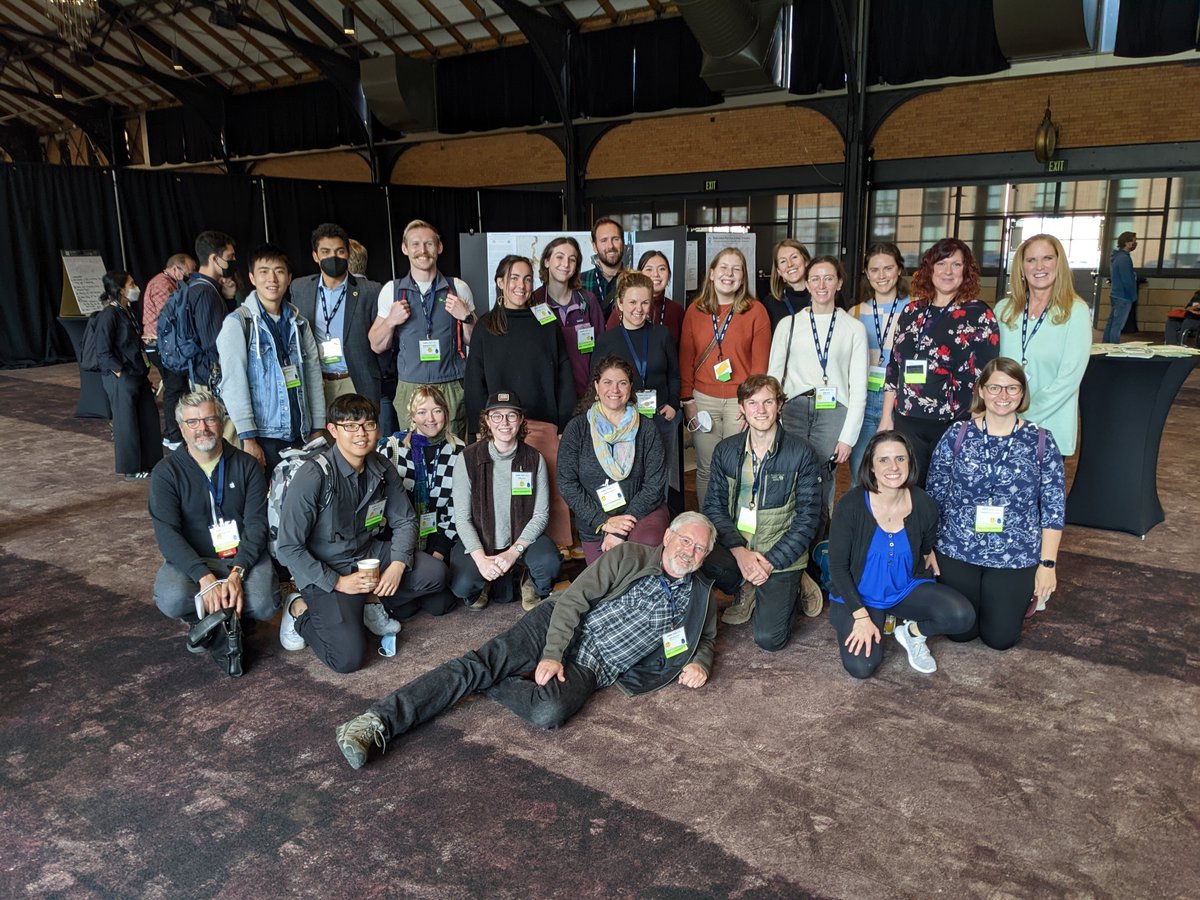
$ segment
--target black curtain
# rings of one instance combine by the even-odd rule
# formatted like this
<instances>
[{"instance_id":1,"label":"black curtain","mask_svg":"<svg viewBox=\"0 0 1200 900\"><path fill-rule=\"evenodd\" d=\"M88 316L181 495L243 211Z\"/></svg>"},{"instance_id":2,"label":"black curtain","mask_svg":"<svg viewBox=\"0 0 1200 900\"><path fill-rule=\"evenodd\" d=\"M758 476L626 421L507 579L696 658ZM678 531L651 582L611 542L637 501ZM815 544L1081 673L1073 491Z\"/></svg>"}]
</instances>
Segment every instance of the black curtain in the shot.
<instances>
[{"instance_id":1,"label":"black curtain","mask_svg":"<svg viewBox=\"0 0 1200 900\"><path fill-rule=\"evenodd\" d=\"M1113 55L1123 57L1143 57L1172 54L1197 49L1197 24L1200 19L1200 0L1126 0L1120 4Z\"/></svg>"},{"instance_id":2,"label":"black curtain","mask_svg":"<svg viewBox=\"0 0 1200 900\"><path fill-rule=\"evenodd\" d=\"M496 232L533 230L552 230L561 226L563 214L563 200L561 192L499 189L484 189L479 191L479 222L476 230ZM470 229L458 229L465 232Z\"/></svg>"},{"instance_id":3,"label":"black curtain","mask_svg":"<svg viewBox=\"0 0 1200 900\"><path fill-rule=\"evenodd\" d=\"M832 3L828 0L798 0L794 5L793 43L789 93L801 95L815 93L824 90L837 91L845 87L846 64Z\"/></svg>"},{"instance_id":4,"label":"black curtain","mask_svg":"<svg viewBox=\"0 0 1200 900\"><path fill-rule=\"evenodd\" d=\"M207 230L223 231L232 237L243 260L253 246L263 241L264 230L261 200L257 186L251 177L238 175L181 174L118 169L118 184L126 248L131 272L141 285L161 270L166 259L176 252L195 253L195 239L200 232Z\"/></svg>"},{"instance_id":5,"label":"black curtain","mask_svg":"<svg viewBox=\"0 0 1200 900\"><path fill-rule=\"evenodd\" d=\"M216 160L222 158L219 136L198 116L184 107L145 111L145 124L150 164L154 166Z\"/></svg>"},{"instance_id":6,"label":"black curtain","mask_svg":"<svg viewBox=\"0 0 1200 900\"><path fill-rule=\"evenodd\" d=\"M0 368L32 366L72 359L71 343L55 319L59 311L63 277L60 250L98 250L110 270L122 266L111 171L107 169L18 164L0 166L0 258L7 260L6 277L0 279L0 315L5 323L0 330Z\"/></svg>"},{"instance_id":7,"label":"black curtain","mask_svg":"<svg viewBox=\"0 0 1200 900\"><path fill-rule=\"evenodd\" d=\"M234 95L227 100L226 133L231 156L263 155L307 149L318 149L366 143L366 135L355 114L330 82L321 81L265 91Z\"/></svg>"},{"instance_id":8,"label":"black curtain","mask_svg":"<svg viewBox=\"0 0 1200 900\"><path fill-rule=\"evenodd\" d=\"M992 0L972 0L968 2L948 2L936 0L873 0L869 36L868 83L904 84L926 79L987 74L1007 69L1009 65L999 45L995 31Z\"/></svg>"},{"instance_id":9,"label":"black curtain","mask_svg":"<svg viewBox=\"0 0 1200 900\"><path fill-rule=\"evenodd\" d=\"M288 179L264 178L262 184L270 227L271 241L287 251L294 277L317 273L317 265L312 258L311 232L320 224L330 222L338 224L368 249L367 276L375 280L386 281L391 277L387 204L384 187L370 184L321 182Z\"/></svg>"},{"instance_id":10,"label":"black curtain","mask_svg":"<svg viewBox=\"0 0 1200 900\"><path fill-rule=\"evenodd\" d=\"M444 250L439 262L439 270L456 274L459 270L459 260L457 235L461 232L479 231L479 224L477 191L473 189L420 187L394 185L389 188L391 199L397 249L397 276L407 272L409 267L399 248L403 230L409 221L420 218L434 225L442 237Z\"/></svg>"},{"instance_id":11,"label":"black curtain","mask_svg":"<svg viewBox=\"0 0 1200 900\"><path fill-rule=\"evenodd\" d=\"M529 127L562 120L549 83L531 47L521 46L465 55L439 60L436 71L438 130L447 135L509 127Z\"/></svg>"}]
</instances>

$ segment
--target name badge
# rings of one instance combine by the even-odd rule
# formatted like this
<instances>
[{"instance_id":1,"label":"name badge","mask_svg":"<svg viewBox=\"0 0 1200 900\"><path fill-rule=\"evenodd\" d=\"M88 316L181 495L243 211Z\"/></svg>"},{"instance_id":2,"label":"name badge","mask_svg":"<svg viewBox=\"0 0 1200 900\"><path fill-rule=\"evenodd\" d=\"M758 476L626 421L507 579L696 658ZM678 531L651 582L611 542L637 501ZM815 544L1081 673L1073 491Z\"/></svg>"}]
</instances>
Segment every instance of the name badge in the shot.
<instances>
[{"instance_id":1,"label":"name badge","mask_svg":"<svg viewBox=\"0 0 1200 900\"><path fill-rule=\"evenodd\" d=\"M656 414L658 408L656 390L643 390L636 392L637 411L642 415L651 418Z\"/></svg>"},{"instance_id":2,"label":"name badge","mask_svg":"<svg viewBox=\"0 0 1200 900\"><path fill-rule=\"evenodd\" d=\"M420 525L419 536L426 536L437 532L436 514L434 511L420 514Z\"/></svg>"},{"instance_id":3,"label":"name badge","mask_svg":"<svg viewBox=\"0 0 1200 900\"><path fill-rule=\"evenodd\" d=\"M820 387L815 389L815 409L820 410L831 409L835 409L837 405L837 391L836 387Z\"/></svg>"},{"instance_id":4,"label":"name badge","mask_svg":"<svg viewBox=\"0 0 1200 900\"><path fill-rule=\"evenodd\" d=\"M369 530L373 529L381 524L383 520L386 503L386 499L382 499L368 505L364 526Z\"/></svg>"},{"instance_id":5,"label":"name badge","mask_svg":"<svg viewBox=\"0 0 1200 900\"><path fill-rule=\"evenodd\" d=\"M519 472L515 471L511 473L511 494L514 496L531 496L533 492L533 472Z\"/></svg>"},{"instance_id":6,"label":"name badge","mask_svg":"<svg viewBox=\"0 0 1200 900\"><path fill-rule=\"evenodd\" d=\"M235 556L240 542L240 535L236 521L230 520L221 520L215 525L211 525L209 529L215 553L220 559Z\"/></svg>"},{"instance_id":7,"label":"name badge","mask_svg":"<svg viewBox=\"0 0 1200 900\"><path fill-rule=\"evenodd\" d=\"M882 390L884 385L886 372L885 367L879 366L871 366L868 370L868 376L867 383L869 391L878 391Z\"/></svg>"},{"instance_id":8,"label":"name badge","mask_svg":"<svg viewBox=\"0 0 1200 900\"><path fill-rule=\"evenodd\" d=\"M540 324L546 325L557 321L557 317L553 311L544 303L533 305L532 311Z\"/></svg>"},{"instance_id":9,"label":"name badge","mask_svg":"<svg viewBox=\"0 0 1200 900\"><path fill-rule=\"evenodd\" d=\"M301 383L299 372L299 366L290 364L283 366L283 374L285 381L285 388L292 389L300 387Z\"/></svg>"},{"instance_id":10,"label":"name badge","mask_svg":"<svg viewBox=\"0 0 1200 900\"><path fill-rule=\"evenodd\" d=\"M671 658L682 653L686 652L688 648L685 630L682 626L666 633L662 636L665 658Z\"/></svg>"},{"instance_id":11,"label":"name badge","mask_svg":"<svg viewBox=\"0 0 1200 900\"><path fill-rule=\"evenodd\" d=\"M730 380L733 374L731 361L728 359L722 359L714 365L714 373L717 381L722 382L726 382Z\"/></svg>"},{"instance_id":12,"label":"name badge","mask_svg":"<svg viewBox=\"0 0 1200 900\"><path fill-rule=\"evenodd\" d=\"M419 340L419 357L420 361L440 361L441 357L440 344L439 339Z\"/></svg>"},{"instance_id":13,"label":"name badge","mask_svg":"<svg viewBox=\"0 0 1200 900\"><path fill-rule=\"evenodd\" d=\"M738 531L748 535L753 535L756 531L756 510L751 507L741 507L739 513L736 527Z\"/></svg>"},{"instance_id":14,"label":"name badge","mask_svg":"<svg viewBox=\"0 0 1200 900\"><path fill-rule=\"evenodd\" d=\"M577 341L577 349L582 353L591 353L595 346L594 333L595 331L594 326L582 326L576 329Z\"/></svg>"},{"instance_id":15,"label":"name badge","mask_svg":"<svg viewBox=\"0 0 1200 900\"><path fill-rule=\"evenodd\" d=\"M1003 532L1004 506L976 505L975 530L979 533L998 533Z\"/></svg>"},{"instance_id":16,"label":"name badge","mask_svg":"<svg viewBox=\"0 0 1200 900\"><path fill-rule=\"evenodd\" d=\"M603 511L609 512L624 505L626 502L619 482L609 482L598 488L596 492L600 501Z\"/></svg>"},{"instance_id":17,"label":"name badge","mask_svg":"<svg viewBox=\"0 0 1200 900\"><path fill-rule=\"evenodd\" d=\"M923 360L908 360L904 362L904 378L907 383L912 384L926 384L927 376L928 361Z\"/></svg>"},{"instance_id":18,"label":"name badge","mask_svg":"<svg viewBox=\"0 0 1200 900\"><path fill-rule=\"evenodd\" d=\"M321 361L325 364L334 364L342 361L343 356L342 351L342 343L340 338L335 337L321 342L320 347Z\"/></svg>"}]
</instances>

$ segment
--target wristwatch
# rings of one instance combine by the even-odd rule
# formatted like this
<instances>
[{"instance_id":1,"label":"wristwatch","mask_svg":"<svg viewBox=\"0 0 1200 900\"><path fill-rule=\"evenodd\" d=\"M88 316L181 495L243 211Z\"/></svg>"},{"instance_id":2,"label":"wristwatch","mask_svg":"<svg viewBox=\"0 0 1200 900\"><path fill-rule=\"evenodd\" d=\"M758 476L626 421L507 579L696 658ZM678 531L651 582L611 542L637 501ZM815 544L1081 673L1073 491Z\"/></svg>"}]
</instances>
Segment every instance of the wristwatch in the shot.
<instances>
[{"instance_id":1,"label":"wristwatch","mask_svg":"<svg viewBox=\"0 0 1200 900\"><path fill-rule=\"evenodd\" d=\"M525 551L526 546L518 541L511 546L518 552L518 557L522 556Z\"/></svg>"},{"instance_id":2,"label":"wristwatch","mask_svg":"<svg viewBox=\"0 0 1200 900\"><path fill-rule=\"evenodd\" d=\"M1047 568L1052 569L1056 568L1056 561L1047 559L1040 560L1040 565Z\"/></svg>"},{"instance_id":3,"label":"wristwatch","mask_svg":"<svg viewBox=\"0 0 1200 900\"><path fill-rule=\"evenodd\" d=\"M233 565L230 570L230 575L237 574L240 578L244 578L245 574L245 567L238 565Z\"/></svg>"}]
</instances>

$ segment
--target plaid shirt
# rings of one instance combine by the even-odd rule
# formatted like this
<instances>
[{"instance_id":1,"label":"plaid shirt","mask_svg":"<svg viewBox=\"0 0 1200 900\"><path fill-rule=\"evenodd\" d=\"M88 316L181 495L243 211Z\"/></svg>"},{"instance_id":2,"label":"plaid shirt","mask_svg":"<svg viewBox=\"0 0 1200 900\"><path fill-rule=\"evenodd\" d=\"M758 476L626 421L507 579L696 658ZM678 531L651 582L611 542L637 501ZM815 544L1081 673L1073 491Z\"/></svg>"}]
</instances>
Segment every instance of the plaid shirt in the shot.
<instances>
[{"instance_id":1,"label":"plaid shirt","mask_svg":"<svg viewBox=\"0 0 1200 900\"><path fill-rule=\"evenodd\" d=\"M582 273L581 278L583 288L591 292L597 299L606 318L612 310L613 304L613 299L609 297L609 290L614 287L617 276L615 275L610 279L605 277L598 265L594 265L594 267Z\"/></svg>"},{"instance_id":2,"label":"plaid shirt","mask_svg":"<svg viewBox=\"0 0 1200 900\"><path fill-rule=\"evenodd\" d=\"M662 635L682 625L691 596L691 574L673 580L663 575L670 590L670 599L665 595L658 575L646 576L633 583L623 595L599 604L586 615L579 644L575 652L575 662L596 673L598 689L616 683L619 677L656 648L662 649Z\"/></svg>"}]
</instances>

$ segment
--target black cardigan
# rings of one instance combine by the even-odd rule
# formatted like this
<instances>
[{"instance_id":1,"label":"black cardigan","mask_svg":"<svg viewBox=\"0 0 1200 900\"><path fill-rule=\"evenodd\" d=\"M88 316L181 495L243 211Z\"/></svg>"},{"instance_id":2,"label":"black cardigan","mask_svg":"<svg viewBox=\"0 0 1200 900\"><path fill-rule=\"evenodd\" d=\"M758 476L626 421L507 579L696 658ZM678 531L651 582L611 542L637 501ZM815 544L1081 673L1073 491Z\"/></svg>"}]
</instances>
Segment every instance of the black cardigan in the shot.
<instances>
[{"instance_id":1,"label":"black cardigan","mask_svg":"<svg viewBox=\"0 0 1200 900\"><path fill-rule=\"evenodd\" d=\"M857 586L865 567L867 552L874 536L877 523L866 503L866 489L860 486L851 489L836 503L830 526L828 558L832 595L841 597L851 613L864 607ZM904 529L909 541L915 579L933 577L925 565L924 558L933 548L936 541L940 512L934 500L923 490L915 486L909 489L912 502L912 510L904 520Z\"/></svg>"},{"instance_id":2,"label":"black cardigan","mask_svg":"<svg viewBox=\"0 0 1200 900\"><path fill-rule=\"evenodd\" d=\"M677 352L669 332L665 326L646 324L640 329L628 333L636 351L641 354L644 340L648 339L648 358L645 382L638 376L636 364L625 340L626 329L619 323L611 329L597 336L592 358L592 378L597 375L595 368L606 356L615 355L628 361L634 369L634 381L633 390L656 389L658 408L670 404L678 413L680 406L680 377Z\"/></svg>"}]
</instances>

